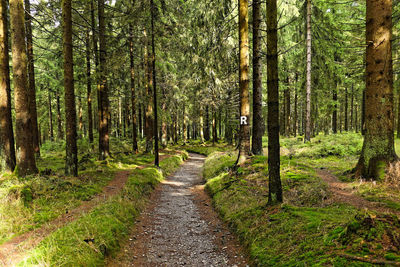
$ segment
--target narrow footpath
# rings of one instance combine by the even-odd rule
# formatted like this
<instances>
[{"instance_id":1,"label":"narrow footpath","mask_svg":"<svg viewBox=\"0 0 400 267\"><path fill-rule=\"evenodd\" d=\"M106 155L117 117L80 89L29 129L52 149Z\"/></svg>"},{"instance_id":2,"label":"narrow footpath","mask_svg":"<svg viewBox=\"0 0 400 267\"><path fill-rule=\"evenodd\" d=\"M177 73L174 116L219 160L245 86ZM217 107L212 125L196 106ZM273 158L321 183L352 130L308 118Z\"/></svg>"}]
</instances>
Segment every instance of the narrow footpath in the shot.
<instances>
[{"instance_id":1,"label":"narrow footpath","mask_svg":"<svg viewBox=\"0 0 400 267\"><path fill-rule=\"evenodd\" d=\"M122 249L120 255L115 259L108 263L108 266L217 266L248 266L248 262L236 238L228 231L226 226L221 222L211 206L210 198L204 193L201 174L205 157L191 153L189 158L176 173L161 184L153 194L150 204L137 222L126 245Z\"/></svg>"}]
</instances>

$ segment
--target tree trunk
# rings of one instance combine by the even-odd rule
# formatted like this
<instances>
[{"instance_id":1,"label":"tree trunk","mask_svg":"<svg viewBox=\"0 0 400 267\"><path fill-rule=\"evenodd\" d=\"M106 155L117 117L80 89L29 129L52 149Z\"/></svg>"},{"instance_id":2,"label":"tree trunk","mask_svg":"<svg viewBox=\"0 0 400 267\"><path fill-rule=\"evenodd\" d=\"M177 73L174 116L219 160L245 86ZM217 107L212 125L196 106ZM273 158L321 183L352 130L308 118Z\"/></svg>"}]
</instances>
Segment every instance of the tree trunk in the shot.
<instances>
[{"instance_id":1,"label":"tree trunk","mask_svg":"<svg viewBox=\"0 0 400 267\"><path fill-rule=\"evenodd\" d=\"M151 152L153 148L153 130L154 130L152 117L153 113L152 99L153 91L152 93L153 85L152 72L152 68L150 65L150 61L149 57L151 57L152 56L148 54L148 52L147 48L148 42L146 35L146 31L145 34L145 44L144 59L145 63L144 64L146 79L146 99L147 103L146 104L146 114L145 112L146 117L145 121L146 143L146 150L145 148L146 153L151 153Z\"/></svg>"},{"instance_id":2,"label":"tree trunk","mask_svg":"<svg viewBox=\"0 0 400 267\"><path fill-rule=\"evenodd\" d=\"M354 118L353 120L354 114L354 90L353 86L355 85L352 85L351 94L351 99L350 116L350 129L353 130L354 128Z\"/></svg>"},{"instance_id":3,"label":"tree trunk","mask_svg":"<svg viewBox=\"0 0 400 267\"><path fill-rule=\"evenodd\" d=\"M48 104L49 110L48 108L49 114L49 130L50 140L53 141L54 141L54 131L53 122L52 105L51 92L49 88L48 90Z\"/></svg>"},{"instance_id":4,"label":"tree trunk","mask_svg":"<svg viewBox=\"0 0 400 267\"><path fill-rule=\"evenodd\" d=\"M394 148L394 130L393 91L393 74L392 51L392 0L380 1L382 0L371 0L366 2L366 76L365 111L365 123L366 129L363 147L357 167L357 176L360 176L371 179L382 179L384 175L387 164L397 158Z\"/></svg>"},{"instance_id":5,"label":"tree trunk","mask_svg":"<svg viewBox=\"0 0 400 267\"><path fill-rule=\"evenodd\" d=\"M311 78L312 72L312 26L311 28L312 5L311 0L307 0L307 38L306 42L307 46L307 56L306 79L306 94L305 129L305 133L304 142L310 142L311 138L311 96L312 76Z\"/></svg>"},{"instance_id":6,"label":"tree trunk","mask_svg":"<svg viewBox=\"0 0 400 267\"><path fill-rule=\"evenodd\" d=\"M363 136L365 135L366 131L366 120L365 122L366 116L366 92L364 89L362 96L361 119L361 132Z\"/></svg>"},{"instance_id":7,"label":"tree trunk","mask_svg":"<svg viewBox=\"0 0 400 267\"><path fill-rule=\"evenodd\" d=\"M278 41L277 26L277 0L267 0L267 69L268 81L267 85L268 95L268 162L269 184L268 204L275 204L283 201L282 194L282 188L280 176L280 155L279 132L279 93L278 70L278 49L277 45Z\"/></svg>"},{"instance_id":8,"label":"tree trunk","mask_svg":"<svg viewBox=\"0 0 400 267\"><path fill-rule=\"evenodd\" d=\"M263 151L262 146L262 138L264 131L262 112L262 81L261 52L261 36L260 32L261 24L261 0L253 0L253 124L252 133L252 153L256 155L262 155Z\"/></svg>"},{"instance_id":9,"label":"tree trunk","mask_svg":"<svg viewBox=\"0 0 400 267\"><path fill-rule=\"evenodd\" d=\"M92 90L91 71L90 50L90 40L89 29L86 33L86 69L87 89L87 104L88 120L89 144L93 144L94 140L93 133L93 122L92 101Z\"/></svg>"},{"instance_id":10,"label":"tree trunk","mask_svg":"<svg viewBox=\"0 0 400 267\"><path fill-rule=\"evenodd\" d=\"M186 120L188 120L186 112L186 110L185 101L183 104L183 141L185 145L187 142L188 137L187 133L188 125L187 126L188 121Z\"/></svg>"},{"instance_id":11,"label":"tree trunk","mask_svg":"<svg viewBox=\"0 0 400 267\"><path fill-rule=\"evenodd\" d=\"M201 143L204 143L204 138L205 140L204 133L204 115L203 117L204 113L202 105L200 108L200 116L199 120L200 126L200 137Z\"/></svg>"},{"instance_id":12,"label":"tree trunk","mask_svg":"<svg viewBox=\"0 0 400 267\"><path fill-rule=\"evenodd\" d=\"M110 122L109 100L108 97L108 87L106 73L106 41L105 32L106 28L105 25L104 4L105 6L104 0L98 0L98 7L99 29L99 46L100 50L99 65L99 77L100 81L99 94L99 100L98 102L100 114L99 121L99 159L104 160L110 156L109 136Z\"/></svg>"},{"instance_id":13,"label":"tree trunk","mask_svg":"<svg viewBox=\"0 0 400 267\"><path fill-rule=\"evenodd\" d=\"M290 109L291 104L290 93L290 80L288 76L287 81L287 87L284 92L285 102L285 136L288 137L290 136L290 123L291 117L290 118L291 111L291 107Z\"/></svg>"},{"instance_id":14,"label":"tree trunk","mask_svg":"<svg viewBox=\"0 0 400 267\"><path fill-rule=\"evenodd\" d=\"M31 120L33 143L33 147L36 155L40 156L39 136L37 115L36 98L35 78L34 71L34 59L33 48L32 31L30 9L30 0L24 0L25 6L25 20L26 38L28 67L28 81L29 99L30 105L29 107L31 115Z\"/></svg>"},{"instance_id":15,"label":"tree trunk","mask_svg":"<svg viewBox=\"0 0 400 267\"><path fill-rule=\"evenodd\" d=\"M7 0L0 0L0 171L10 172L14 171L16 163L14 138L11 108L11 93L10 78L9 55L8 33Z\"/></svg>"},{"instance_id":16,"label":"tree trunk","mask_svg":"<svg viewBox=\"0 0 400 267\"><path fill-rule=\"evenodd\" d=\"M295 74L296 76L295 94L294 99L295 103L294 104L294 112L293 129L293 134L296 138L297 134L298 126L298 93L297 89L298 73Z\"/></svg>"},{"instance_id":17,"label":"tree trunk","mask_svg":"<svg viewBox=\"0 0 400 267\"><path fill-rule=\"evenodd\" d=\"M348 90L346 86L345 91L345 97L344 114L344 129L347 133L349 131L348 116Z\"/></svg>"},{"instance_id":18,"label":"tree trunk","mask_svg":"<svg viewBox=\"0 0 400 267\"><path fill-rule=\"evenodd\" d=\"M209 118L209 107L207 104L206 108L205 113L206 111L205 121L206 119L205 124L205 128L204 137L206 141L209 141L210 139L210 135Z\"/></svg>"},{"instance_id":19,"label":"tree trunk","mask_svg":"<svg viewBox=\"0 0 400 267\"><path fill-rule=\"evenodd\" d=\"M154 142L155 166L159 167L159 151L158 124L158 120L157 95L157 90L156 69L156 61L155 40L155 30L154 28L155 12L154 10L155 8L153 0L150 0L151 8L151 16L152 38L152 62L153 84L153 97L154 119Z\"/></svg>"},{"instance_id":20,"label":"tree trunk","mask_svg":"<svg viewBox=\"0 0 400 267\"><path fill-rule=\"evenodd\" d=\"M239 144L239 151L238 158L236 164L237 166L243 165L246 160L251 153L250 148L250 114L249 91L249 40L248 33L249 35L248 24L248 0L239 0L239 69L239 85L240 89L239 93L240 107L240 121Z\"/></svg>"},{"instance_id":21,"label":"tree trunk","mask_svg":"<svg viewBox=\"0 0 400 267\"><path fill-rule=\"evenodd\" d=\"M62 124L61 108L60 99L60 94L57 88L56 96L57 112L57 124L58 130L57 135L57 139L60 140L64 139L64 134Z\"/></svg>"},{"instance_id":22,"label":"tree trunk","mask_svg":"<svg viewBox=\"0 0 400 267\"><path fill-rule=\"evenodd\" d=\"M143 130L142 115L142 106L143 105L139 104L139 115L138 113L139 121L139 132L142 139L143 137Z\"/></svg>"},{"instance_id":23,"label":"tree trunk","mask_svg":"<svg viewBox=\"0 0 400 267\"><path fill-rule=\"evenodd\" d=\"M72 6L71 0L63 0L62 5L63 27L63 43L64 65L64 77L65 99L66 134L66 152L65 175L69 175L78 176L78 167L77 144L76 140L77 138L76 115L75 100L73 70L73 54L72 31Z\"/></svg>"},{"instance_id":24,"label":"tree trunk","mask_svg":"<svg viewBox=\"0 0 400 267\"><path fill-rule=\"evenodd\" d=\"M338 98L337 91L337 83L336 85L333 92L333 97L332 99L334 103L332 117L332 130L334 134L337 134L337 102Z\"/></svg>"},{"instance_id":25,"label":"tree trunk","mask_svg":"<svg viewBox=\"0 0 400 267\"><path fill-rule=\"evenodd\" d=\"M213 144L217 142L218 142L217 131L216 112L214 106L212 109L212 130L213 140Z\"/></svg>"},{"instance_id":26,"label":"tree trunk","mask_svg":"<svg viewBox=\"0 0 400 267\"><path fill-rule=\"evenodd\" d=\"M132 148L134 153L138 153L137 134L137 129L136 108L136 101L135 82L135 78L134 57L134 49L133 30L133 26L131 23L129 26L130 34L129 38L130 52L130 68L131 90L131 101L132 109L131 107L132 113L132 140L133 144Z\"/></svg>"},{"instance_id":27,"label":"tree trunk","mask_svg":"<svg viewBox=\"0 0 400 267\"><path fill-rule=\"evenodd\" d=\"M34 148L32 142L33 138L32 133L32 118L29 107L30 107L29 94L27 75L27 59L25 41L24 11L23 0L10 0L11 35L12 41L12 53L13 75L16 122L16 157L19 175L24 176L37 173L38 171L36 165Z\"/></svg>"}]
</instances>

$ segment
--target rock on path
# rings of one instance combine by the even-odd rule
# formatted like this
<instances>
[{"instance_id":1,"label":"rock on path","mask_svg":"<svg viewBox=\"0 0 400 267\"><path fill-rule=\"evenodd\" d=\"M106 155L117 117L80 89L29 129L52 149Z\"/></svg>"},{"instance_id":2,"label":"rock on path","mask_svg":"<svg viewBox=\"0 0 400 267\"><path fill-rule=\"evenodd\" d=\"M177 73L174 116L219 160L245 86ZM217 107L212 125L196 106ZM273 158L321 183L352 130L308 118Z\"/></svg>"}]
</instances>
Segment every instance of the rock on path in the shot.
<instances>
[{"instance_id":1,"label":"rock on path","mask_svg":"<svg viewBox=\"0 0 400 267\"><path fill-rule=\"evenodd\" d=\"M190 157L175 174L167 179L155 192L150 205L139 220L127 244L120 255L108 266L219 266L248 266L236 239L231 235L224 225L217 217L216 213L212 210L209 199L199 187L202 182L201 172L205 157L195 154L190 154Z\"/></svg>"}]
</instances>

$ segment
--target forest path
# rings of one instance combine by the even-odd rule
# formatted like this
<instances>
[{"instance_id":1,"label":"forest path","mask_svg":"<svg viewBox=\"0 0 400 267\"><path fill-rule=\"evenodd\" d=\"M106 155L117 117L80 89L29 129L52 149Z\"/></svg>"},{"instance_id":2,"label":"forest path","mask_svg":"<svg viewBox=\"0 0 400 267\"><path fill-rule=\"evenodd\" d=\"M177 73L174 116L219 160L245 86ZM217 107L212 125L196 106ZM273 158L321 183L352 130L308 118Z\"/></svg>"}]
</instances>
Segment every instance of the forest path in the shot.
<instances>
[{"instance_id":1,"label":"forest path","mask_svg":"<svg viewBox=\"0 0 400 267\"><path fill-rule=\"evenodd\" d=\"M205 158L197 154L191 154L189 158L174 175L170 177L157 188L152 197L149 205L137 222L132 232L128 243L124 246L116 259L111 259L107 266L208 266L247 266L247 261L238 242L221 221L216 213L212 208L210 199L204 191L203 181L201 175L202 168Z\"/></svg>"},{"instance_id":2,"label":"forest path","mask_svg":"<svg viewBox=\"0 0 400 267\"><path fill-rule=\"evenodd\" d=\"M101 192L94 196L91 200L83 202L81 205L71 210L51 221L44 224L38 228L18 236L0 245L0 266L5 267L14 266L21 261L27 252L35 247L48 235L58 229L74 221L79 218L84 214L89 212L98 205L102 203L107 199L116 195L121 192L129 178L131 172L130 170L116 171L114 178L105 186ZM154 163L136 167L141 169L153 165ZM170 156L170 155L160 155L160 161Z\"/></svg>"},{"instance_id":3,"label":"forest path","mask_svg":"<svg viewBox=\"0 0 400 267\"><path fill-rule=\"evenodd\" d=\"M366 209L375 211L383 213L388 213L395 214L400 217L400 212L387 207L382 203L369 201L360 196L356 194L356 189L351 188L348 183L342 182L334 175L325 169L316 169L318 176L329 185L329 189L332 193L332 197L330 201L349 204L359 209Z\"/></svg>"}]
</instances>

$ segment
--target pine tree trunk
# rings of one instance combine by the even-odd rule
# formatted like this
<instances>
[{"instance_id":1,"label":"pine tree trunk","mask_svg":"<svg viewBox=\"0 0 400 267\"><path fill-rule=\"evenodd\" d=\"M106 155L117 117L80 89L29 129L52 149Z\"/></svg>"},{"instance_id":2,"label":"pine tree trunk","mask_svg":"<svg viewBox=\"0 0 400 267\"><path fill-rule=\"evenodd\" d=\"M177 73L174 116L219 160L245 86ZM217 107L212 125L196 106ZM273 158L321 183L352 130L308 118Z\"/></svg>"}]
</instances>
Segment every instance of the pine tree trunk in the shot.
<instances>
[{"instance_id":1,"label":"pine tree trunk","mask_svg":"<svg viewBox=\"0 0 400 267\"><path fill-rule=\"evenodd\" d=\"M207 104L205 112L206 113L205 120L205 128L204 137L206 141L209 141L210 139L210 135L209 118L209 107Z\"/></svg>"},{"instance_id":2,"label":"pine tree trunk","mask_svg":"<svg viewBox=\"0 0 400 267\"><path fill-rule=\"evenodd\" d=\"M294 98L295 103L294 104L294 111L293 128L293 134L296 138L297 135L298 127L298 93L297 89L298 73L294 74L296 75L295 95Z\"/></svg>"},{"instance_id":3,"label":"pine tree trunk","mask_svg":"<svg viewBox=\"0 0 400 267\"><path fill-rule=\"evenodd\" d=\"M9 55L8 33L7 0L0 0L0 171L10 172L14 171L16 163L14 135L13 129L11 107L11 93L10 78Z\"/></svg>"},{"instance_id":4,"label":"pine tree trunk","mask_svg":"<svg viewBox=\"0 0 400 267\"><path fill-rule=\"evenodd\" d=\"M345 97L344 114L344 129L347 133L349 131L348 116L348 90L349 89L345 88Z\"/></svg>"},{"instance_id":5,"label":"pine tree trunk","mask_svg":"<svg viewBox=\"0 0 400 267\"><path fill-rule=\"evenodd\" d=\"M49 88L48 90L48 104L49 122L49 130L50 140L53 141L54 141L54 131L53 122L52 105L51 92Z\"/></svg>"},{"instance_id":6,"label":"pine tree trunk","mask_svg":"<svg viewBox=\"0 0 400 267\"><path fill-rule=\"evenodd\" d=\"M288 76L287 83L287 90L286 88L284 92L285 100L285 136L288 137L290 136L290 122L291 118L290 113L291 115L291 109L290 88L290 81Z\"/></svg>"},{"instance_id":7,"label":"pine tree trunk","mask_svg":"<svg viewBox=\"0 0 400 267\"><path fill-rule=\"evenodd\" d=\"M362 99L361 116L361 131L362 135L365 135L366 131L366 121L365 123L366 115L366 91L364 90L362 95Z\"/></svg>"},{"instance_id":8,"label":"pine tree trunk","mask_svg":"<svg viewBox=\"0 0 400 267\"><path fill-rule=\"evenodd\" d=\"M382 0L371 0L366 2L366 42L367 46L366 53L366 81L365 104L365 123L366 129L363 147L357 167L357 176L372 179L382 179L384 175L387 164L397 158L394 148L394 141L393 78L392 45L392 0L380 1Z\"/></svg>"},{"instance_id":9,"label":"pine tree trunk","mask_svg":"<svg viewBox=\"0 0 400 267\"><path fill-rule=\"evenodd\" d=\"M311 23L312 9L312 5L311 0L307 0L306 10L307 12L307 36L306 40L307 46L307 56L306 79L306 100L305 123L305 136L304 138L305 142L309 142L311 139L311 96L312 76L311 78L312 72L312 27Z\"/></svg>"},{"instance_id":10,"label":"pine tree trunk","mask_svg":"<svg viewBox=\"0 0 400 267\"><path fill-rule=\"evenodd\" d=\"M279 132L279 93L278 70L278 49L277 45L278 41L277 26L277 0L267 0L267 71L268 79L267 77L268 103L268 162L269 184L268 204L275 204L283 201L282 194L282 187L280 177L280 155Z\"/></svg>"},{"instance_id":11,"label":"pine tree trunk","mask_svg":"<svg viewBox=\"0 0 400 267\"><path fill-rule=\"evenodd\" d=\"M214 106L212 109L212 129L213 139L213 143L214 143L218 142L217 131L216 112Z\"/></svg>"},{"instance_id":12,"label":"pine tree trunk","mask_svg":"<svg viewBox=\"0 0 400 267\"><path fill-rule=\"evenodd\" d=\"M29 94L27 75L27 60L25 40L24 9L23 0L10 0L11 35L12 43L12 53L13 75L16 122L16 157L19 175L24 176L37 173L38 171L36 165L34 148L32 143L33 137L32 120L29 107L30 107Z\"/></svg>"},{"instance_id":13,"label":"pine tree trunk","mask_svg":"<svg viewBox=\"0 0 400 267\"><path fill-rule=\"evenodd\" d=\"M72 0L63 0L62 5L63 27L63 43L64 65L64 77L65 99L66 136L66 152L65 175L69 175L78 176L78 171L77 142L76 116L75 99L73 72L73 54L72 31Z\"/></svg>"},{"instance_id":14,"label":"pine tree trunk","mask_svg":"<svg viewBox=\"0 0 400 267\"><path fill-rule=\"evenodd\" d=\"M133 144L132 148L134 153L138 153L137 134L137 129L136 108L136 102L135 81L135 77L134 56L134 51L133 30L133 26L131 23L129 26L130 34L129 38L130 52L130 67L131 89L131 101L132 109L131 107L132 113L132 140Z\"/></svg>"},{"instance_id":15,"label":"pine tree trunk","mask_svg":"<svg viewBox=\"0 0 400 267\"><path fill-rule=\"evenodd\" d=\"M333 109L332 120L332 130L334 134L337 134L337 102L338 98L337 91L337 85L336 85L333 92L333 97L332 99L334 103Z\"/></svg>"},{"instance_id":16,"label":"pine tree trunk","mask_svg":"<svg viewBox=\"0 0 400 267\"><path fill-rule=\"evenodd\" d=\"M204 133L204 113L202 105L200 108L200 116L199 120L200 126L200 137L201 143L204 143L204 138L205 140Z\"/></svg>"},{"instance_id":17,"label":"pine tree trunk","mask_svg":"<svg viewBox=\"0 0 400 267\"><path fill-rule=\"evenodd\" d=\"M99 125L99 159L104 160L110 156L109 136L110 124L109 126L110 120L109 102L108 95L108 87L106 73L106 54L105 19L104 10L105 0L98 0L98 7L99 29L99 46L100 50L99 63L99 77L100 81L99 96L99 103L98 103L100 112Z\"/></svg>"},{"instance_id":18,"label":"pine tree trunk","mask_svg":"<svg viewBox=\"0 0 400 267\"><path fill-rule=\"evenodd\" d=\"M261 24L261 0L253 0L253 108L252 149L252 153L256 155L262 155L263 151L262 146L262 138L264 130L263 124L262 107L262 81L261 52L261 36L260 32Z\"/></svg>"},{"instance_id":19,"label":"pine tree trunk","mask_svg":"<svg viewBox=\"0 0 400 267\"><path fill-rule=\"evenodd\" d=\"M37 111L36 102L36 90L35 86L34 63L33 44L32 35L32 31L30 9L30 0L24 0L25 6L25 20L26 38L28 67L28 80L29 98L30 106L29 106L32 122L31 120L32 125L33 147L36 155L40 156L39 134L38 127Z\"/></svg>"},{"instance_id":20,"label":"pine tree trunk","mask_svg":"<svg viewBox=\"0 0 400 267\"><path fill-rule=\"evenodd\" d=\"M353 120L354 114L354 89L352 84L351 95L351 99L350 116L350 129L353 130L354 128L354 118Z\"/></svg>"},{"instance_id":21,"label":"pine tree trunk","mask_svg":"<svg viewBox=\"0 0 400 267\"><path fill-rule=\"evenodd\" d=\"M139 121L139 132L142 139L143 137L143 129L142 114L142 106L143 105L139 104L139 115L138 113Z\"/></svg>"},{"instance_id":22,"label":"pine tree trunk","mask_svg":"<svg viewBox=\"0 0 400 267\"><path fill-rule=\"evenodd\" d=\"M240 120L239 143L239 151L238 158L236 164L239 166L244 164L248 157L251 153L250 148L250 114L249 91L249 40L248 33L249 35L248 24L248 0L239 0L239 85L240 89L239 93L240 105Z\"/></svg>"},{"instance_id":23,"label":"pine tree trunk","mask_svg":"<svg viewBox=\"0 0 400 267\"><path fill-rule=\"evenodd\" d=\"M187 120L189 118L187 118L185 102L183 104L183 140L184 144L186 143L188 138L187 131L188 128L187 123L188 123Z\"/></svg>"},{"instance_id":24,"label":"pine tree trunk","mask_svg":"<svg viewBox=\"0 0 400 267\"><path fill-rule=\"evenodd\" d=\"M57 112L57 124L58 130L57 135L57 139L60 140L64 139L64 134L62 124L61 108L60 99L60 94L57 88L56 96Z\"/></svg>"},{"instance_id":25,"label":"pine tree trunk","mask_svg":"<svg viewBox=\"0 0 400 267\"><path fill-rule=\"evenodd\" d=\"M145 33L145 40L144 63L145 61L144 66L146 78L146 87L145 85L146 91L146 114L145 124L146 142L146 150L145 148L146 153L151 153L151 152L153 148L153 129L154 131L153 122L153 118L152 120L153 112L152 99L153 93L152 91L153 87L152 70L150 58L151 58L151 54L150 56L147 49L148 41L146 35L146 31Z\"/></svg>"},{"instance_id":26,"label":"pine tree trunk","mask_svg":"<svg viewBox=\"0 0 400 267\"><path fill-rule=\"evenodd\" d=\"M86 64L87 94L87 104L88 120L89 144L93 144L94 140L93 133L93 122L92 101L92 90L91 71L90 50L90 40L89 29L86 33Z\"/></svg>"}]
</instances>

